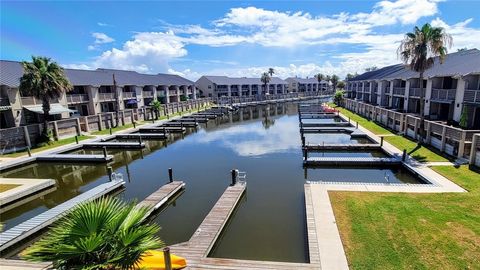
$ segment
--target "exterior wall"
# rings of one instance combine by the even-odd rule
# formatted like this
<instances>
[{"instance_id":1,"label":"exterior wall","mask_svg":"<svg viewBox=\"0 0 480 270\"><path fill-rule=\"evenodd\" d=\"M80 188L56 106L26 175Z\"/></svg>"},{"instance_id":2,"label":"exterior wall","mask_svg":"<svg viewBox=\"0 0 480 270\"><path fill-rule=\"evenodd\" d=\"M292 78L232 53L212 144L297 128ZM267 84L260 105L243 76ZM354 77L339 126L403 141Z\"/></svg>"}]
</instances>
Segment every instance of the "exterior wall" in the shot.
<instances>
[{"instance_id":1,"label":"exterior wall","mask_svg":"<svg viewBox=\"0 0 480 270\"><path fill-rule=\"evenodd\" d=\"M204 96L209 97L213 96L214 94L215 88L215 84L209 80L204 76L203 76L198 80L196 81L195 86L200 89L203 93Z\"/></svg>"}]
</instances>

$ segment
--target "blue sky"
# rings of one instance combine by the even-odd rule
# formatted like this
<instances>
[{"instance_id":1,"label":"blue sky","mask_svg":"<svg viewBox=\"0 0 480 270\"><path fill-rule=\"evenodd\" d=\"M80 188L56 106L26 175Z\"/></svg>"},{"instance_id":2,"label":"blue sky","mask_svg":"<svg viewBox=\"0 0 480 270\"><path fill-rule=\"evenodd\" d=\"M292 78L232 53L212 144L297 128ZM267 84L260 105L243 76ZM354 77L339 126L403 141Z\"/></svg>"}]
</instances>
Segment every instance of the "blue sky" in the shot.
<instances>
[{"instance_id":1,"label":"blue sky","mask_svg":"<svg viewBox=\"0 0 480 270\"><path fill-rule=\"evenodd\" d=\"M268 67L274 67L279 77L298 76L312 76L317 73L344 75L348 72L362 72L367 66L381 66L398 62L395 52L404 33L411 30L413 26L428 22L445 28L453 37L454 45L451 51L461 48L480 48L480 1L396 0L384 1L178 1L132 2L123 1L83 2L51 1L47 2L1 1L1 60L28 60L31 55L49 56L66 67L92 69L99 67L137 70L148 73L177 73L194 80L203 75L257 76Z\"/></svg>"}]
</instances>

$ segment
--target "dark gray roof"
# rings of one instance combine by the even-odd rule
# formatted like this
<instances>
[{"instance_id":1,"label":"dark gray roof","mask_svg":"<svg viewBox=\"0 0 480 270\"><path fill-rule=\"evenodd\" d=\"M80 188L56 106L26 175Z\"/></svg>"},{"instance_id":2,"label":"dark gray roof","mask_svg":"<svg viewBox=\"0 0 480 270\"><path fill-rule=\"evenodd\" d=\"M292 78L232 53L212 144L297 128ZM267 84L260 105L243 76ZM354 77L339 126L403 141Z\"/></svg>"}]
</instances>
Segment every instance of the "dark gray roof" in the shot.
<instances>
[{"instance_id":1,"label":"dark gray roof","mask_svg":"<svg viewBox=\"0 0 480 270\"><path fill-rule=\"evenodd\" d=\"M259 78L236 77L218 76L212 76L208 75L203 77L218 85L238 85L259 84L263 84ZM287 84L287 82L277 77L272 77L270 83L271 84Z\"/></svg>"},{"instance_id":2,"label":"dark gray roof","mask_svg":"<svg viewBox=\"0 0 480 270\"><path fill-rule=\"evenodd\" d=\"M113 78L112 74L114 74L118 86L129 85L136 85L140 86L149 85L191 85L195 83L178 75L164 74L142 74L134 71L130 71L109 69L85 70L73 69L64 69L65 74L73 85L89 85L96 86L113 84ZM18 87L20 78L23 74L23 68L20 62L14 61L10 61L0 60L0 85L6 85L12 87Z\"/></svg>"},{"instance_id":3,"label":"dark gray roof","mask_svg":"<svg viewBox=\"0 0 480 270\"><path fill-rule=\"evenodd\" d=\"M292 81L298 83L305 84L318 83L318 81L317 79L313 77L309 78L308 78L290 77L285 80L287 81ZM328 82L324 80L322 80L321 83L323 83L327 84Z\"/></svg>"},{"instance_id":4,"label":"dark gray roof","mask_svg":"<svg viewBox=\"0 0 480 270\"><path fill-rule=\"evenodd\" d=\"M438 57L434 58L434 66L427 70L424 75L426 78L437 77L451 76L455 77L460 76L465 76L471 74L480 74L480 51L476 49L471 49L469 50L461 51L449 54L445 58L444 62L441 65ZM388 66L377 70L363 73L351 79L350 81L374 80L391 79L404 79L415 78L419 76L419 74L409 69L409 67L402 64L398 64L396 65Z\"/></svg>"}]
</instances>

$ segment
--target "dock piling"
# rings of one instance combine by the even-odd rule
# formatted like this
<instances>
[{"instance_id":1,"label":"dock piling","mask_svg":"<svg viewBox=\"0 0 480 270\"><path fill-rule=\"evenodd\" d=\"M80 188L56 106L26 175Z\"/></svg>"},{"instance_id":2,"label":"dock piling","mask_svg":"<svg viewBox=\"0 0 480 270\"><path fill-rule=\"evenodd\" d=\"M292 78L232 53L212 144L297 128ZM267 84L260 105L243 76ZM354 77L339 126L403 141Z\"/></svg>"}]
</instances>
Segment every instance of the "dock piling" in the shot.
<instances>
[{"instance_id":1,"label":"dock piling","mask_svg":"<svg viewBox=\"0 0 480 270\"><path fill-rule=\"evenodd\" d=\"M27 147L28 156L31 157L31 151L30 147Z\"/></svg>"},{"instance_id":2,"label":"dock piling","mask_svg":"<svg viewBox=\"0 0 480 270\"><path fill-rule=\"evenodd\" d=\"M349 116L348 118L348 122L350 125L351 120Z\"/></svg>"},{"instance_id":3,"label":"dock piling","mask_svg":"<svg viewBox=\"0 0 480 270\"><path fill-rule=\"evenodd\" d=\"M172 168L168 168L169 180L170 183L173 182L173 169Z\"/></svg>"},{"instance_id":4,"label":"dock piling","mask_svg":"<svg viewBox=\"0 0 480 270\"><path fill-rule=\"evenodd\" d=\"M110 126L109 131L110 135L112 135L112 128Z\"/></svg>"},{"instance_id":5,"label":"dock piling","mask_svg":"<svg viewBox=\"0 0 480 270\"><path fill-rule=\"evenodd\" d=\"M380 138L380 140L381 138L380 143L381 148L383 146L384 138L382 135Z\"/></svg>"},{"instance_id":6,"label":"dock piling","mask_svg":"<svg viewBox=\"0 0 480 270\"><path fill-rule=\"evenodd\" d=\"M165 247L163 250L165 266L165 270L172 270L172 267L170 253L170 249L169 247Z\"/></svg>"},{"instance_id":7,"label":"dock piling","mask_svg":"<svg viewBox=\"0 0 480 270\"><path fill-rule=\"evenodd\" d=\"M238 170L234 169L232 169L231 172L231 176L232 180L231 178L232 181L231 186L234 186L236 183L237 182Z\"/></svg>"},{"instance_id":8,"label":"dock piling","mask_svg":"<svg viewBox=\"0 0 480 270\"><path fill-rule=\"evenodd\" d=\"M303 148L305 145L305 138L303 134L303 132L301 137L302 143Z\"/></svg>"},{"instance_id":9,"label":"dock piling","mask_svg":"<svg viewBox=\"0 0 480 270\"><path fill-rule=\"evenodd\" d=\"M358 122L356 122L356 129L358 129Z\"/></svg>"},{"instance_id":10,"label":"dock piling","mask_svg":"<svg viewBox=\"0 0 480 270\"><path fill-rule=\"evenodd\" d=\"M106 159L107 156L107 149L104 145L103 150L103 154Z\"/></svg>"},{"instance_id":11,"label":"dock piling","mask_svg":"<svg viewBox=\"0 0 480 270\"><path fill-rule=\"evenodd\" d=\"M138 136L138 141L140 145L142 144L142 140L141 133L139 137Z\"/></svg>"},{"instance_id":12,"label":"dock piling","mask_svg":"<svg viewBox=\"0 0 480 270\"><path fill-rule=\"evenodd\" d=\"M132 123L134 128L136 128L136 122L134 120Z\"/></svg>"},{"instance_id":13,"label":"dock piling","mask_svg":"<svg viewBox=\"0 0 480 270\"><path fill-rule=\"evenodd\" d=\"M402 161L405 161L406 159L407 151L405 148L403 151L402 157Z\"/></svg>"},{"instance_id":14,"label":"dock piling","mask_svg":"<svg viewBox=\"0 0 480 270\"><path fill-rule=\"evenodd\" d=\"M113 168L110 166L108 166L107 169L107 173L109 177L109 181L112 181Z\"/></svg>"},{"instance_id":15,"label":"dock piling","mask_svg":"<svg viewBox=\"0 0 480 270\"><path fill-rule=\"evenodd\" d=\"M75 139L76 144L79 144L78 137L76 134Z\"/></svg>"}]
</instances>

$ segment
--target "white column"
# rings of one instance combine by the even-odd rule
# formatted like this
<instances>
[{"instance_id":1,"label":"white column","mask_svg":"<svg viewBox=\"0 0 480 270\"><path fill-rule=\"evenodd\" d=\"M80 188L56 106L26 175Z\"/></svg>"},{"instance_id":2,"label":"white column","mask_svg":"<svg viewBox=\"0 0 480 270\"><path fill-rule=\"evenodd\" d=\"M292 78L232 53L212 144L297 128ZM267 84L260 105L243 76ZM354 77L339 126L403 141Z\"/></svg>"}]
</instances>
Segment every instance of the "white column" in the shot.
<instances>
[{"instance_id":1,"label":"white column","mask_svg":"<svg viewBox=\"0 0 480 270\"><path fill-rule=\"evenodd\" d=\"M168 104L170 103L170 95L169 90L170 86L169 85L165 85L164 87L165 97L165 103Z\"/></svg>"},{"instance_id":2,"label":"white column","mask_svg":"<svg viewBox=\"0 0 480 270\"><path fill-rule=\"evenodd\" d=\"M404 97L404 106L403 110L407 112L408 112L409 95L410 84L410 80L406 80L405 90Z\"/></svg>"},{"instance_id":3,"label":"white column","mask_svg":"<svg viewBox=\"0 0 480 270\"><path fill-rule=\"evenodd\" d=\"M227 85L227 96L230 97L231 97L231 85Z\"/></svg>"},{"instance_id":4,"label":"white column","mask_svg":"<svg viewBox=\"0 0 480 270\"><path fill-rule=\"evenodd\" d=\"M368 100L371 104L373 101L373 86L374 82L372 81L370 81L369 86L369 98Z\"/></svg>"},{"instance_id":5,"label":"white column","mask_svg":"<svg viewBox=\"0 0 480 270\"><path fill-rule=\"evenodd\" d=\"M137 102L137 108L143 107L144 105L143 88L144 87L136 86L135 85L135 90Z\"/></svg>"},{"instance_id":6,"label":"white column","mask_svg":"<svg viewBox=\"0 0 480 270\"><path fill-rule=\"evenodd\" d=\"M378 106L382 106L382 101L384 98L385 94L383 90L383 83L384 82L380 81L378 82L377 83L377 104Z\"/></svg>"},{"instance_id":7,"label":"white column","mask_svg":"<svg viewBox=\"0 0 480 270\"><path fill-rule=\"evenodd\" d=\"M194 85L190 86L192 87L193 99L197 99L196 90L196 86Z\"/></svg>"},{"instance_id":8,"label":"white column","mask_svg":"<svg viewBox=\"0 0 480 270\"><path fill-rule=\"evenodd\" d=\"M432 79L428 79L427 82L426 91L425 89L424 107L424 115L427 116L428 116L430 112L430 108L432 92L432 86L433 82Z\"/></svg>"},{"instance_id":9,"label":"white column","mask_svg":"<svg viewBox=\"0 0 480 270\"><path fill-rule=\"evenodd\" d=\"M178 86L175 86L175 87L177 94L177 102L180 102L180 95L181 97L180 90L180 86L176 85Z\"/></svg>"},{"instance_id":10,"label":"white column","mask_svg":"<svg viewBox=\"0 0 480 270\"><path fill-rule=\"evenodd\" d=\"M248 85L248 96L252 96L252 85Z\"/></svg>"},{"instance_id":11,"label":"white column","mask_svg":"<svg viewBox=\"0 0 480 270\"><path fill-rule=\"evenodd\" d=\"M454 109L453 120L457 122L459 122L462 114L463 108L463 102L466 83L465 85L465 80L461 77L462 78L458 78L457 82L456 95L455 94Z\"/></svg>"},{"instance_id":12,"label":"white column","mask_svg":"<svg viewBox=\"0 0 480 270\"><path fill-rule=\"evenodd\" d=\"M390 82L390 94L389 105L387 106L392 107L393 103L393 90L394 82L392 79Z\"/></svg>"},{"instance_id":13,"label":"white column","mask_svg":"<svg viewBox=\"0 0 480 270\"><path fill-rule=\"evenodd\" d=\"M241 97L242 97L243 85L239 85L237 86L238 92L238 96Z\"/></svg>"}]
</instances>

